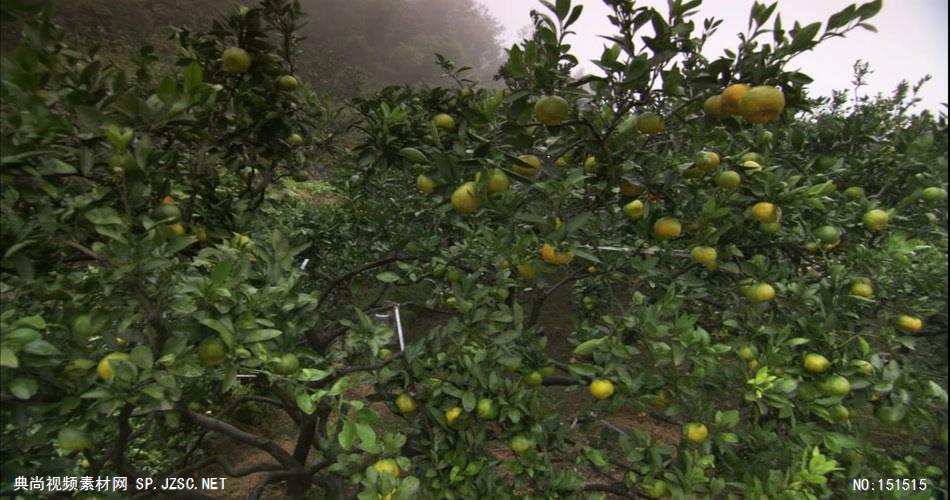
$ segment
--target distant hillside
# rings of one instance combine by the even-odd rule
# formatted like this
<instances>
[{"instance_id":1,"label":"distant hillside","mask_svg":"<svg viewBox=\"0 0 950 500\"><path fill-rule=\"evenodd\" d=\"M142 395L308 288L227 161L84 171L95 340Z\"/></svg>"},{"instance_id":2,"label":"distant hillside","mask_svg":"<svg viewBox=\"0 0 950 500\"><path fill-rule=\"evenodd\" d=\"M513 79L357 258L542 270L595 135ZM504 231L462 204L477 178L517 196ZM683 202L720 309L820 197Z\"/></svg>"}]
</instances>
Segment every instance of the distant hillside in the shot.
<instances>
[{"instance_id":1,"label":"distant hillside","mask_svg":"<svg viewBox=\"0 0 950 500\"><path fill-rule=\"evenodd\" d=\"M472 76L487 83L499 66L503 52L499 43L500 26L480 5L471 0L301 0L301 5L308 18L302 34L308 38L302 42L303 55L300 61L300 76L320 90L340 96L350 96L360 88L391 84L439 81L439 69L435 64L434 53L438 52L462 65L473 66ZM242 4L252 6L253 2L241 2L234 0L204 0L197 2L183 0L58 0L54 4L54 19L72 35L85 41L101 44L104 55L119 61L126 60L143 44L152 45L166 62L170 62L174 52L170 26L184 26L193 29L207 29L215 16L232 11ZM17 26L5 21L2 26L4 51L15 45Z\"/></svg>"}]
</instances>

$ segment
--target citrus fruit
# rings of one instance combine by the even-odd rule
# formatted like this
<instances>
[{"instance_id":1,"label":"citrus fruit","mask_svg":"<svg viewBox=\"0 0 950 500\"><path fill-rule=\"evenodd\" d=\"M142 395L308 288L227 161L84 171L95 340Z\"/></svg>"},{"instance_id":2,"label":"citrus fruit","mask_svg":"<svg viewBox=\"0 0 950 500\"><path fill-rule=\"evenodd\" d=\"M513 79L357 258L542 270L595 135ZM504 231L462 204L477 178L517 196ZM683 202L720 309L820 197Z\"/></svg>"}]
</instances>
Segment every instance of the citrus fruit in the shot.
<instances>
[{"instance_id":1,"label":"citrus fruit","mask_svg":"<svg viewBox=\"0 0 950 500\"><path fill-rule=\"evenodd\" d=\"M814 234L817 239L823 243L827 244L831 244L840 240L841 234L840 230L833 226L826 225L820 227L815 230Z\"/></svg>"},{"instance_id":2,"label":"citrus fruit","mask_svg":"<svg viewBox=\"0 0 950 500\"><path fill-rule=\"evenodd\" d=\"M393 351L387 348L383 348L378 350L377 357L381 360L386 361L392 359L393 355Z\"/></svg>"},{"instance_id":3,"label":"citrus fruit","mask_svg":"<svg viewBox=\"0 0 950 500\"><path fill-rule=\"evenodd\" d=\"M775 234L779 232L782 228L781 224L777 222L771 223L759 223L759 230L766 234Z\"/></svg>"},{"instance_id":4,"label":"citrus fruit","mask_svg":"<svg viewBox=\"0 0 950 500\"><path fill-rule=\"evenodd\" d=\"M202 365L206 367L213 367L221 364L227 359L227 350L223 341L217 337L210 337L203 340L198 347L198 356Z\"/></svg>"},{"instance_id":5,"label":"citrus fruit","mask_svg":"<svg viewBox=\"0 0 950 500\"><path fill-rule=\"evenodd\" d=\"M559 168L567 168L570 164L570 158L567 154L559 157L555 160L554 165Z\"/></svg>"},{"instance_id":6,"label":"citrus fruit","mask_svg":"<svg viewBox=\"0 0 950 500\"><path fill-rule=\"evenodd\" d=\"M656 221L653 226L653 234L660 239L673 239L679 237L682 231L682 226L678 219L670 217L663 217Z\"/></svg>"},{"instance_id":7,"label":"citrus fruit","mask_svg":"<svg viewBox=\"0 0 950 500\"><path fill-rule=\"evenodd\" d=\"M163 197L162 197L160 201L161 204L173 204L175 199L171 196L167 195Z\"/></svg>"},{"instance_id":8,"label":"citrus fruit","mask_svg":"<svg viewBox=\"0 0 950 500\"><path fill-rule=\"evenodd\" d=\"M752 347L748 346L744 346L737 350L737 354L739 358L745 361L751 361L755 359L756 355L755 351Z\"/></svg>"},{"instance_id":9,"label":"citrus fruit","mask_svg":"<svg viewBox=\"0 0 950 500\"><path fill-rule=\"evenodd\" d=\"M714 95L707 98L704 102L703 109L707 116L718 118L723 118L729 115L723 112L721 104L721 95Z\"/></svg>"},{"instance_id":10,"label":"citrus fruit","mask_svg":"<svg viewBox=\"0 0 950 500\"><path fill-rule=\"evenodd\" d=\"M476 194L476 187L474 182L466 182L456 189L451 196L451 203L457 212L464 214L470 214L479 209L479 203Z\"/></svg>"},{"instance_id":11,"label":"citrus fruit","mask_svg":"<svg viewBox=\"0 0 950 500\"><path fill-rule=\"evenodd\" d=\"M686 427L686 436L688 440L698 444L704 442L708 435L708 429L704 424L692 422L694 423L688 423Z\"/></svg>"},{"instance_id":12,"label":"citrus fruit","mask_svg":"<svg viewBox=\"0 0 950 500\"><path fill-rule=\"evenodd\" d=\"M851 294L857 296L865 298L870 298L873 294L873 290L870 284L862 282L856 282L851 285Z\"/></svg>"},{"instance_id":13,"label":"citrus fruit","mask_svg":"<svg viewBox=\"0 0 950 500\"><path fill-rule=\"evenodd\" d=\"M862 218L863 223L869 230L878 231L883 229L887 226L889 219L889 215L884 210L878 209L872 209L864 214Z\"/></svg>"},{"instance_id":14,"label":"citrus fruit","mask_svg":"<svg viewBox=\"0 0 950 500\"><path fill-rule=\"evenodd\" d=\"M73 326L73 332L77 335L84 338L88 338L93 336L97 333L93 323L93 318L91 314L81 314L74 319Z\"/></svg>"},{"instance_id":15,"label":"citrus fruit","mask_svg":"<svg viewBox=\"0 0 950 500\"><path fill-rule=\"evenodd\" d=\"M639 195L643 192L644 188L627 180L621 180L619 185L621 193L626 196L630 197L634 197Z\"/></svg>"},{"instance_id":16,"label":"citrus fruit","mask_svg":"<svg viewBox=\"0 0 950 500\"><path fill-rule=\"evenodd\" d=\"M452 425L459 417L463 412L462 408L456 406L445 412L445 417L447 425Z\"/></svg>"},{"instance_id":17,"label":"citrus fruit","mask_svg":"<svg viewBox=\"0 0 950 500\"><path fill-rule=\"evenodd\" d=\"M157 221L167 221L165 220L175 221L179 220L181 216L181 212L177 205L170 203L163 203L154 208L149 215L153 219Z\"/></svg>"},{"instance_id":18,"label":"citrus fruit","mask_svg":"<svg viewBox=\"0 0 950 500\"><path fill-rule=\"evenodd\" d=\"M181 223L177 223L167 227L168 233L166 233L170 236L183 236L186 232L185 227Z\"/></svg>"},{"instance_id":19,"label":"citrus fruit","mask_svg":"<svg viewBox=\"0 0 950 500\"><path fill-rule=\"evenodd\" d=\"M767 202L759 202L754 205L750 211L752 218L761 223L772 223L777 222L778 215L778 211L774 204Z\"/></svg>"},{"instance_id":20,"label":"citrus fruit","mask_svg":"<svg viewBox=\"0 0 950 500\"><path fill-rule=\"evenodd\" d=\"M292 133L287 137L287 141L290 145L297 146L303 144L304 140L300 134L296 133Z\"/></svg>"},{"instance_id":21,"label":"citrus fruit","mask_svg":"<svg viewBox=\"0 0 950 500\"><path fill-rule=\"evenodd\" d=\"M498 414L498 412L492 400L488 398L482 398L477 402L476 409L476 413L479 418L490 420L496 418Z\"/></svg>"},{"instance_id":22,"label":"citrus fruit","mask_svg":"<svg viewBox=\"0 0 950 500\"><path fill-rule=\"evenodd\" d=\"M433 192L436 187L436 183L432 179L425 175L420 174L416 180L416 184L419 189L423 192L428 194Z\"/></svg>"},{"instance_id":23,"label":"citrus fruit","mask_svg":"<svg viewBox=\"0 0 950 500\"><path fill-rule=\"evenodd\" d=\"M522 435L516 435L509 440L509 446L514 453L520 454L526 451L534 446L534 442Z\"/></svg>"},{"instance_id":24,"label":"citrus fruit","mask_svg":"<svg viewBox=\"0 0 950 500\"><path fill-rule=\"evenodd\" d=\"M573 252L558 252L556 248L549 244L545 243L540 251L540 254L544 262L555 265L564 265L569 263L573 260L574 256Z\"/></svg>"},{"instance_id":25,"label":"citrus fruit","mask_svg":"<svg viewBox=\"0 0 950 500\"><path fill-rule=\"evenodd\" d=\"M785 98L783 93L780 89L770 86L757 86L748 90L739 102L738 110L740 115L748 122L756 124L762 124L770 122L780 116L785 106Z\"/></svg>"},{"instance_id":26,"label":"citrus fruit","mask_svg":"<svg viewBox=\"0 0 950 500\"><path fill-rule=\"evenodd\" d=\"M298 80L294 76L290 75L282 75L278 80L278 86L280 90L289 92L295 90L298 86Z\"/></svg>"},{"instance_id":27,"label":"citrus fruit","mask_svg":"<svg viewBox=\"0 0 950 500\"><path fill-rule=\"evenodd\" d=\"M455 129L455 121L453 117L445 113L441 113L436 115L432 119L432 123L435 127L451 131Z\"/></svg>"},{"instance_id":28,"label":"citrus fruit","mask_svg":"<svg viewBox=\"0 0 950 500\"><path fill-rule=\"evenodd\" d=\"M850 392L851 388L849 380L841 375L832 375L827 378L820 384L819 389L827 395L836 396L845 396Z\"/></svg>"},{"instance_id":29,"label":"citrus fruit","mask_svg":"<svg viewBox=\"0 0 950 500\"><path fill-rule=\"evenodd\" d=\"M381 474L388 474L394 477L398 477L400 474L400 470L395 460L393 459L382 459L377 461L373 465L374 469Z\"/></svg>"},{"instance_id":30,"label":"citrus fruit","mask_svg":"<svg viewBox=\"0 0 950 500\"><path fill-rule=\"evenodd\" d=\"M937 203L946 201L948 198L948 194L946 190L938 187L929 187L924 189L921 193L921 198L929 202L933 202Z\"/></svg>"},{"instance_id":31,"label":"citrus fruit","mask_svg":"<svg viewBox=\"0 0 950 500\"><path fill-rule=\"evenodd\" d=\"M805 371L814 374L824 373L830 369L831 365L830 361L823 355L815 353L809 353L804 356L803 361L803 367Z\"/></svg>"},{"instance_id":32,"label":"citrus fruit","mask_svg":"<svg viewBox=\"0 0 950 500\"><path fill-rule=\"evenodd\" d=\"M708 265L716 262L718 257L717 249L707 246L695 246L690 252L692 259L696 262L701 264Z\"/></svg>"},{"instance_id":33,"label":"citrus fruit","mask_svg":"<svg viewBox=\"0 0 950 500\"><path fill-rule=\"evenodd\" d=\"M655 395L649 399L649 403L652 407L660 409L666 408L669 405L670 401L665 390L661 390Z\"/></svg>"},{"instance_id":34,"label":"citrus fruit","mask_svg":"<svg viewBox=\"0 0 950 500\"><path fill-rule=\"evenodd\" d=\"M641 219L644 215L645 210L645 206L643 202L639 200L635 200L626 204L623 208L623 212L624 216L633 221Z\"/></svg>"},{"instance_id":35,"label":"citrus fruit","mask_svg":"<svg viewBox=\"0 0 950 500\"><path fill-rule=\"evenodd\" d=\"M603 379L598 379L591 382L589 386L590 395L597 399L606 399L612 396L614 392L614 387L611 381Z\"/></svg>"},{"instance_id":36,"label":"citrus fruit","mask_svg":"<svg viewBox=\"0 0 950 500\"><path fill-rule=\"evenodd\" d=\"M762 302L766 302L775 297L775 291L773 287L766 283L760 283L752 286L748 289L748 298L753 302L759 303Z\"/></svg>"},{"instance_id":37,"label":"citrus fruit","mask_svg":"<svg viewBox=\"0 0 950 500\"><path fill-rule=\"evenodd\" d=\"M866 360L854 360L849 364L856 369L859 374L867 376L872 374L874 370L874 365Z\"/></svg>"},{"instance_id":38,"label":"citrus fruit","mask_svg":"<svg viewBox=\"0 0 950 500\"><path fill-rule=\"evenodd\" d=\"M307 182L310 178L309 174L304 170L298 170L293 172L292 179L296 182Z\"/></svg>"},{"instance_id":39,"label":"citrus fruit","mask_svg":"<svg viewBox=\"0 0 950 500\"><path fill-rule=\"evenodd\" d=\"M114 374L113 368L111 363L114 361L128 361L130 358L128 354L120 352L114 352L107 355L101 359L97 366L97 373L100 379L107 381L111 380Z\"/></svg>"},{"instance_id":40,"label":"citrus fruit","mask_svg":"<svg viewBox=\"0 0 950 500\"><path fill-rule=\"evenodd\" d=\"M829 412L833 420L838 421L844 421L850 419L850 412L848 408L843 405L839 404L829 408Z\"/></svg>"},{"instance_id":41,"label":"citrus fruit","mask_svg":"<svg viewBox=\"0 0 950 500\"><path fill-rule=\"evenodd\" d=\"M906 333L913 333L919 331L923 325L922 320L918 318L906 315L902 315L897 318L896 323L898 329Z\"/></svg>"},{"instance_id":42,"label":"citrus fruit","mask_svg":"<svg viewBox=\"0 0 950 500\"><path fill-rule=\"evenodd\" d=\"M644 134L655 134L661 132L664 128L664 122L662 117L655 113L651 112L647 112L640 115L637 121L637 129Z\"/></svg>"},{"instance_id":43,"label":"citrus fruit","mask_svg":"<svg viewBox=\"0 0 950 500\"><path fill-rule=\"evenodd\" d=\"M524 262L517 265L516 268L519 274L524 277L530 279L535 278L537 273L534 265L530 262Z\"/></svg>"},{"instance_id":44,"label":"citrus fruit","mask_svg":"<svg viewBox=\"0 0 950 500\"><path fill-rule=\"evenodd\" d=\"M585 171L592 174L596 174L599 169L599 165L596 156L588 156L585 160L583 164Z\"/></svg>"},{"instance_id":45,"label":"citrus fruit","mask_svg":"<svg viewBox=\"0 0 950 500\"><path fill-rule=\"evenodd\" d=\"M740 83L731 85L724 89L720 95L721 113L725 115L734 115L739 114L739 104L742 99L749 91L749 85Z\"/></svg>"},{"instance_id":46,"label":"citrus fruit","mask_svg":"<svg viewBox=\"0 0 950 500\"><path fill-rule=\"evenodd\" d=\"M511 169L520 174L530 176L538 173L541 167L541 161L537 156L528 154L526 155L520 155L518 159L528 164L528 167L519 163L514 163Z\"/></svg>"},{"instance_id":47,"label":"citrus fruit","mask_svg":"<svg viewBox=\"0 0 950 500\"><path fill-rule=\"evenodd\" d=\"M535 118L540 122L546 125L552 126L561 124L567 120L569 112L569 103L563 98L559 96L545 96L538 100L535 104L533 109Z\"/></svg>"},{"instance_id":48,"label":"citrus fruit","mask_svg":"<svg viewBox=\"0 0 950 500\"><path fill-rule=\"evenodd\" d=\"M542 384L544 377L539 371L535 370L535 371L530 372L523 377L525 383L530 386L538 386Z\"/></svg>"},{"instance_id":49,"label":"citrus fruit","mask_svg":"<svg viewBox=\"0 0 950 500\"><path fill-rule=\"evenodd\" d=\"M865 196L865 191L863 188L856 186L852 186L845 189L844 192L845 195L848 199L857 200L863 199Z\"/></svg>"},{"instance_id":50,"label":"citrus fruit","mask_svg":"<svg viewBox=\"0 0 950 500\"><path fill-rule=\"evenodd\" d=\"M698 168L704 172L710 172L716 169L720 163L720 158L718 154L714 152L704 151L698 154L695 163L697 168Z\"/></svg>"},{"instance_id":51,"label":"citrus fruit","mask_svg":"<svg viewBox=\"0 0 950 500\"><path fill-rule=\"evenodd\" d=\"M57 437L57 441L59 446L63 451L68 452L80 451L84 449L91 448L93 444L91 440L86 433L79 429L74 427L65 427L59 430Z\"/></svg>"},{"instance_id":52,"label":"citrus fruit","mask_svg":"<svg viewBox=\"0 0 950 500\"><path fill-rule=\"evenodd\" d=\"M406 414L416 411L417 407L415 401L407 394L403 393L398 396L395 400L395 404L397 408L401 413Z\"/></svg>"},{"instance_id":53,"label":"citrus fruit","mask_svg":"<svg viewBox=\"0 0 950 500\"><path fill-rule=\"evenodd\" d=\"M459 93L460 97L465 98L469 97L473 95L473 89L470 87L465 87L461 89Z\"/></svg>"},{"instance_id":54,"label":"citrus fruit","mask_svg":"<svg viewBox=\"0 0 950 500\"><path fill-rule=\"evenodd\" d=\"M495 168L490 171L488 178L488 184L487 188L489 193L498 193L507 191L509 189L510 181L506 173L502 169Z\"/></svg>"},{"instance_id":55,"label":"citrus fruit","mask_svg":"<svg viewBox=\"0 0 950 500\"><path fill-rule=\"evenodd\" d=\"M726 189L736 189L741 183L741 177L739 173L727 170L719 173L715 176L714 181L717 186Z\"/></svg>"},{"instance_id":56,"label":"citrus fruit","mask_svg":"<svg viewBox=\"0 0 950 500\"><path fill-rule=\"evenodd\" d=\"M279 375L290 375L296 372L299 368L299 360L293 353L286 353L277 360L273 362L271 368L273 372Z\"/></svg>"},{"instance_id":57,"label":"citrus fruit","mask_svg":"<svg viewBox=\"0 0 950 500\"><path fill-rule=\"evenodd\" d=\"M246 72L249 68L251 64L251 60L249 54L243 49L236 47L231 47L224 50L222 54L222 66L225 71L232 74L240 74Z\"/></svg>"}]
</instances>

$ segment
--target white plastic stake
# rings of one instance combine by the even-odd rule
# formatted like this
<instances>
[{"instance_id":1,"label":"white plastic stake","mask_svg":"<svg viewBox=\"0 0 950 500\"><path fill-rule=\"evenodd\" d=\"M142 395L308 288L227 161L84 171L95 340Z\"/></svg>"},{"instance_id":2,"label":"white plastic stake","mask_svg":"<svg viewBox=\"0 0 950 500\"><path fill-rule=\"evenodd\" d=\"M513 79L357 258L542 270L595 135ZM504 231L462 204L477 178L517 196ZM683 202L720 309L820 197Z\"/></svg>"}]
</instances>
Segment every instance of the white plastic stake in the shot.
<instances>
[{"instance_id":1,"label":"white plastic stake","mask_svg":"<svg viewBox=\"0 0 950 500\"><path fill-rule=\"evenodd\" d=\"M395 318L397 333L400 347L400 351L404 351L404 339L403 332L399 310L399 304L394 305Z\"/></svg>"},{"instance_id":2,"label":"white plastic stake","mask_svg":"<svg viewBox=\"0 0 950 500\"><path fill-rule=\"evenodd\" d=\"M306 268L309 262L309 258L305 258L301 264L300 265L300 269L303 270Z\"/></svg>"}]
</instances>

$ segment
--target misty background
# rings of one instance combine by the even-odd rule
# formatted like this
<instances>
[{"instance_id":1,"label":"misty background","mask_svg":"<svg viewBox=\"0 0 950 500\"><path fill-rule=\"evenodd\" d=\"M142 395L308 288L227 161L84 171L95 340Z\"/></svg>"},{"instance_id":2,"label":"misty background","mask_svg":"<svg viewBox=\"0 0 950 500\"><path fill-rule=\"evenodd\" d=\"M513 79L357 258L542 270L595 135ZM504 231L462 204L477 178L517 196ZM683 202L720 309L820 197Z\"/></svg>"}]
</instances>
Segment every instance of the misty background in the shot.
<instances>
[{"instance_id":1,"label":"misty background","mask_svg":"<svg viewBox=\"0 0 950 500\"><path fill-rule=\"evenodd\" d=\"M544 8L536 0L300 0L307 15L299 75L319 91L342 98L389 84L426 83L449 85L434 62L438 52L460 65L473 67L468 76L487 86L498 85L492 79L505 58L504 49L531 34L529 10ZM863 94L890 93L902 79L914 83L929 73L935 78L922 88L920 110L944 111L948 101L947 4L945 0L889 0L873 22L879 33L856 30L843 39L833 39L791 62L816 80L811 86L812 95L830 95L831 90L851 89L852 65L859 59L869 62L872 72ZM174 54L170 25L206 30L214 16L233 12L240 4L253 5L254 1L218 0L55 0L55 21L81 40L102 44L105 55L122 61L142 44L154 45L169 64ZM610 9L600 0L573 1L586 9L568 41L581 63L578 73L596 73L600 71L588 60L600 57L605 41L598 36L613 32L606 18ZM695 21L710 17L726 20L706 48L710 59L737 45L736 33L745 32L752 0L705 0ZM785 23L823 21L852 2L842 0L798 0L781 2L778 9ZM4 50L9 50L13 27L5 23L2 28ZM666 13L666 0L651 0L638 2ZM649 26L643 34L650 36Z\"/></svg>"}]
</instances>

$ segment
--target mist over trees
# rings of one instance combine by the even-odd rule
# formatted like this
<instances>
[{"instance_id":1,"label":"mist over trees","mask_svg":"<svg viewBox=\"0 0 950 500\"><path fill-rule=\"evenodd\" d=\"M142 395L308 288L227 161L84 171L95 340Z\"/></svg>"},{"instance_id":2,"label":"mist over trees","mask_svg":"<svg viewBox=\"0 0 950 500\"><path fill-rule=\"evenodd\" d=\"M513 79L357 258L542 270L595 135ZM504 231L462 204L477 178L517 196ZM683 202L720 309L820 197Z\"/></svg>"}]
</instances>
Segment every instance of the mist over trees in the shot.
<instances>
[{"instance_id":1,"label":"mist over trees","mask_svg":"<svg viewBox=\"0 0 950 500\"><path fill-rule=\"evenodd\" d=\"M300 76L317 89L341 97L351 96L360 90L386 85L422 82L439 83L441 71L435 63L435 53L439 53L461 66L472 66L469 76L488 84L501 63L503 52L500 43L501 26L476 0L300 0L301 8L307 15L307 24L300 34L306 37L300 44ZM171 26L204 29L216 15L232 11L242 4L253 6L254 1L216 0L190 1L180 0L59 0L54 3L54 21L80 39L101 44L104 56L126 61L144 44L155 46L159 55L171 61L174 56ZM4 22L3 31L4 51L14 46L15 27Z\"/></svg>"}]
</instances>

